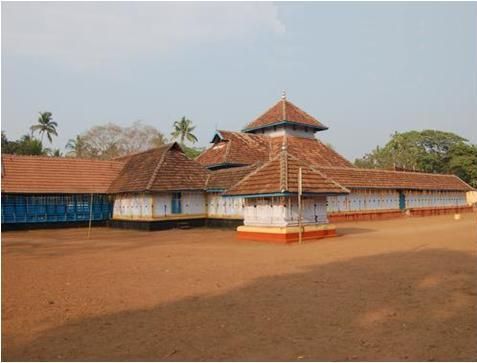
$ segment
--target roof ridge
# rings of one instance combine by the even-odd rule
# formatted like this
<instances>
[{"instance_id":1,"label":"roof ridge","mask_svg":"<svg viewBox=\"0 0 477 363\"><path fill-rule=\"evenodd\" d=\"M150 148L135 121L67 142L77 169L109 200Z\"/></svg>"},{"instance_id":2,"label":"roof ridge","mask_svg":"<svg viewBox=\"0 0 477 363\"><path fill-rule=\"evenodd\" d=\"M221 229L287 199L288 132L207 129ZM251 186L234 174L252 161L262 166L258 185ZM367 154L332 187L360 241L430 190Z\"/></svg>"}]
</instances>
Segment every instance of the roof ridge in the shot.
<instances>
[{"instance_id":1,"label":"roof ridge","mask_svg":"<svg viewBox=\"0 0 477 363\"><path fill-rule=\"evenodd\" d=\"M392 173L405 174L414 175L418 174L420 175L441 176L452 176L456 177L460 180L463 180L454 174L433 173L417 171L402 171L392 170L377 168L372 168L350 167L328 166L316 166L316 167L328 169L335 169L356 170L369 171L374 172L372 171L383 172Z\"/></svg>"},{"instance_id":2,"label":"roof ridge","mask_svg":"<svg viewBox=\"0 0 477 363\"><path fill-rule=\"evenodd\" d=\"M328 180L333 183L340 188L350 193L351 191L347 188L343 186L327 175L316 169L313 164L307 164L292 154L288 153L289 156L297 161L305 167L309 168L309 169L323 177L324 179Z\"/></svg>"},{"instance_id":3,"label":"roof ridge","mask_svg":"<svg viewBox=\"0 0 477 363\"><path fill-rule=\"evenodd\" d=\"M284 136L283 134L282 144L280 154L280 188L282 192L288 190L288 151L287 138L286 133Z\"/></svg>"},{"instance_id":4,"label":"roof ridge","mask_svg":"<svg viewBox=\"0 0 477 363\"><path fill-rule=\"evenodd\" d=\"M122 162L114 159L106 159L84 158L80 158L69 156L60 156L38 155L28 155L10 154L6 154L6 153L1 155L2 159L5 158L14 158L25 159L30 158L50 160L66 160L71 161L69 160L78 161L82 161L105 162L114 162L118 163Z\"/></svg>"},{"instance_id":5,"label":"roof ridge","mask_svg":"<svg viewBox=\"0 0 477 363\"><path fill-rule=\"evenodd\" d=\"M282 121L286 120L287 119L286 115L287 117L286 109L287 105L287 101L285 97L282 97Z\"/></svg>"},{"instance_id":6,"label":"roof ridge","mask_svg":"<svg viewBox=\"0 0 477 363\"><path fill-rule=\"evenodd\" d=\"M174 141L170 143L166 143L162 145L150 148L145 150L132 153L121 156L116 157L112 159L113 161L117 159L127 158L130 157L153 151L157 149L165 148L169 147L173 144L177 142Z\"/></svg>"},{"instance_id":7,"label":"roof ridge","mask_svg":"<svg viewBox=\"0 0 477 363\"><path fill-rule=\"evenodd\" d=\"M259 116L255 118L250 122L249 123L247 126L252 123L259 119L263 116L267 114L269 112L281 102L283 101L281 100L280 100L274 104L270 107L264 112L259 115Z\"/></svg>"},{"instance_id":8,"label":"roof ridge","mask_svg":"<svg viewBox=\"0 0 477 363\"><path fill-rule=\"evenodd\" d=\"M296 111L297 111L303 115L308 117L312 119L320 124L322 123L316 118L305 111L296 105L292 102L288 100L285 101L293 107L294 107Z\"/></svg>"},{"instance_id":9,"label":"roof ridge","mask_svg":"<svg viewBox=\"0 0 477 363\"><path fill-rule=\"evenodd\" d=\"M156 178L160 168L162 165L164 161L167 154L175 144L177 144L178 143L174 142L170 144L168 144L168 146L164 151L150 178L146 186L146 190L149 190L152 186L153 183Z\"/></svg>"},{"instance_id":10,"label":"roof ridge","mask_svg":"<svg viewBox=\"0 0 477 363\"><path fill-rule=\"evenodd\" d=\"M223 155L223 161L224 163L227 159L227 157L230 151L231 145L231 144L230 140L226 140L227 143L225 153Z\"/></svg>"},{"instance_id":11,"label":"roof ridge","mask_svg":"<svg viewBox=\"0 0 477 363\"><path fill-rule=\"evenodd\" d=\"M256 169L250 173L248 174L238 182L228 189L229 190L238 185L244 182L250 178L252 176L256 174L281 156L278 154L272 159L264 163Z\"/></svg>"},{"instance_id":12,"label":"roof ridge","mask_svg":"<svg viewBox=\"0 0 477 363\"><path fill-rule=\"evenodd\" d=\"M209 172L207 175L205 182L205 188L207 188L209 183L209 181L212 175L213 174Z\"/></svg>"},{"instance_id":13,"label":"roof ridge","mask_svg":"<svg viewBox=\"0 0 477 363\"><path fill-rule=\"evenodd\" d=\"M260 166L261 162L259 161L256 162L256 163L249 165L245 167L240 167L243 168L251 168L255 166L255 170L249 173L244 177L234 184L229 187L228 189L231 189L240 183L245 180L251 175L255 173L259 169L264 166L265 166L266 163L264 163L261 165ZM228 169L223 169L226 170Z\"/></svg>"}]
</instances>

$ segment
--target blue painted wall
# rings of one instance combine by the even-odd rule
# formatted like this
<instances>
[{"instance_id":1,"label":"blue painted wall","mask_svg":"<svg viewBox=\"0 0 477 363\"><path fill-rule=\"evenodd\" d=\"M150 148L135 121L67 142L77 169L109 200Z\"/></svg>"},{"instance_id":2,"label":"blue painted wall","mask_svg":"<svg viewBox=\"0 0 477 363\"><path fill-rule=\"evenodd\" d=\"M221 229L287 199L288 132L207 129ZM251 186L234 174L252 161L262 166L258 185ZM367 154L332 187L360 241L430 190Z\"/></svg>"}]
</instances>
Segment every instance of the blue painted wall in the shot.
<instances>
[{"instance_id":1,"label":"blue painted wall","mask_svg":"<svg viewBox=\"0 0 477 363\"><path fill-rule=\"evenodd\" d=\"M73 194L71 195L59 194L37 195L7 194L2 194L1 199L1 223L29 223L62 222L89 221L91 194ZM93 197L92 220L97 221L110 219L112 212L112 204L107 195L95 194Z\"/></svg>"}]
</instances>

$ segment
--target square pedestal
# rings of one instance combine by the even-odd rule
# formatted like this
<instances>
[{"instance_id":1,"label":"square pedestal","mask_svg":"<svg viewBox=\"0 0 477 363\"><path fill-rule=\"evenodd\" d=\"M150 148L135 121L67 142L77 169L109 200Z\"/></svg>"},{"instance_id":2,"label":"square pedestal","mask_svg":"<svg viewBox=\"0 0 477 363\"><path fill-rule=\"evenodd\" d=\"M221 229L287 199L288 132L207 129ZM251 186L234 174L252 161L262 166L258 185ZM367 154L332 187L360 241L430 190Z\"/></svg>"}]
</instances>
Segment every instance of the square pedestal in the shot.
<instances>
[{"instance_id":1,"label":"square pedestal","mask_svg":"<svg viewBox=\"0 0 477 363\"><path fill-rule=\"evenodd\" d=\"M298 242L299 238L299 226L277 227L255 226L239 226L237 229L237 238L243 240L252 240L280 243L284 244ZM319 225L306 225L302 227L302 240L312 240L336 236L336 227L331 224L323 224Z\"/></svg>"}]
</instances>

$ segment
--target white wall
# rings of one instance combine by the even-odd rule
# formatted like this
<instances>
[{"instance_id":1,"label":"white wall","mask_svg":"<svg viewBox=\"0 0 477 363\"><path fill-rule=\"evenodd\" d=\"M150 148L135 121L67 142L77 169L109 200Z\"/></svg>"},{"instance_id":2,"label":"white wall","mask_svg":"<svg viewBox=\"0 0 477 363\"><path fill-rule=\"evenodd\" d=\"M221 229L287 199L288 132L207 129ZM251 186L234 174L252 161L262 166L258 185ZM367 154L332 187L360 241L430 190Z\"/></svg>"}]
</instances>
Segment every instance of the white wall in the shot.
<instances>
[{"instance_id":1,"label":"white wall","mask_svg":"<svg viewBox=\"0 0 477 363\"><path fill-rule=\"evenodd\" d=\"M399 209L399 192L396 190L351 190L350 195L333 196L329 196L327 210L329 213L336 212L345 212L374 210ZM440 207L457 206L463 206L467 204L466 197L466 193L462 192L426 191L403 191L406 203L404 207L409 208Z\"/></svg>"},{"instance_id":2,"label":"white wall","mask_svg":"<svg viewBox=\"0 0 477 363\"><path fill-rule=\"evenodd\" d=\"M244 211L244 198L238 197L224 197L219 193L207 193L207 209L208 217L213 218L222 218L239 219L243 219Z\"/></svg>"},{"instance_id":3,"label":"white wall","mask_svg":"<svg viewBox=\"0 0 477 363\"><path fill-rule=\"evenodd\" d=\"M296 225L298 224L298 202L296 197L269 197L267 198L249 198L245 199L244 224L251 226L278 226L282 227ZM326 197L303 197L303 215L302 224L325 224L329 221L327 220L326 201Z\"/></svg>"},{"instance_id":4,"label":"white wall","mask_svg":"<svg viewBox=\"0 0 477 363\"><path fill-rule=\"evenodd\" d=\"M293 126L287 126L286 127L282 126L277 126L275 130L272 127L264 129L263 132L260 130L255 131L256 134L261 134L272 137L277 137L287 135L305 138L314 138L314 130L308 128L305 132L305 127L297 126L293 130Z\"/></svg>"},{"instance_id":5,"label":"white wall","mask_svg":"<svg viewBox=\"0 0 477 363\"><path fill-rule=\"evenodd\" d=\"M191 192L182 192L182 214L171 214L172 193L129 193L114 196L113 218L134 219L142 219L146 220L162 218L173 216L206 215L205 196L205 192L195 191Z\"/></svg>"},{"instance_id":6,"label":"white wall","mask_svg":"<svg viewBox=\"0 0 477 363\"><path fill-rule=\"evenodd\" d=\"M147 218L151 218L152 214L152 208L151 210L152 200L151 195L142 193L131 194L129 192L128 194L114 195L113 214L113 218L127 218L136 219Z\"/></svg>"},{"instance_id":7,"label":"white wall","mask_svg":"<svg viewBox=\"0 0 477 363\"><path fill-rule=\"evenodd\" d=\"M351 193L347 195L333 196L328 196L328 203L327 212L342 212L355 211L376 210L395 209L399 209L399 193L394 190L351 190Z\"/></svg>"},{"instance_id":8,"label":"white wall","mask_svg":"<svg viewBox=\"0 0 477 363\"><path fill-rule=\"evenodd\" d=\"M468 205L472 205L476 203L477 203L477 191L470 191L466 193L466 197Z\"/></svg>"},{"instance_id":9,"label":"white wall","mask_svg":"<svg viewBox=\"0 0 477 363\"><path fill-rule=\"evenodd\" d=\"M404 193L406 197L406 208L440 207L464 206L467 205L466 192L457 192L435 191L405 191Z\"/></svg>"}]
</instances>

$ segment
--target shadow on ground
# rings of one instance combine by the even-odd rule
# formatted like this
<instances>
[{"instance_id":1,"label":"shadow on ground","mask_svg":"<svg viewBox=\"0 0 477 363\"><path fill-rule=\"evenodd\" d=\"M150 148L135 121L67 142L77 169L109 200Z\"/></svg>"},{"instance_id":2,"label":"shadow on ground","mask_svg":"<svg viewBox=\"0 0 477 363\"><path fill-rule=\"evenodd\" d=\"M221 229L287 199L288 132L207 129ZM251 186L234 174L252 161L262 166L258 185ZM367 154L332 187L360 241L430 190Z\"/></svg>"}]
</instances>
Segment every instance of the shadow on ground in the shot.
<instances>
[{"instance_id":1,"label":"shadow on ground","mask_svg":"<svg viewBox=\"0 0 477 363\"><path fill-rule=\"evenodd\" d=\"M477 285L476 255L448 250L430 249L416 252L396 253L360 258L318 266L312 266L300 273L260 278L241 288L219 295L195 296L145 310L133 310L78 320L45 332L37 339L24 346L17 346L8 332L4 332L2 359L7 360L142 360L410 360L475 360L477 356Z\"/></svg>"}]
</instances>

